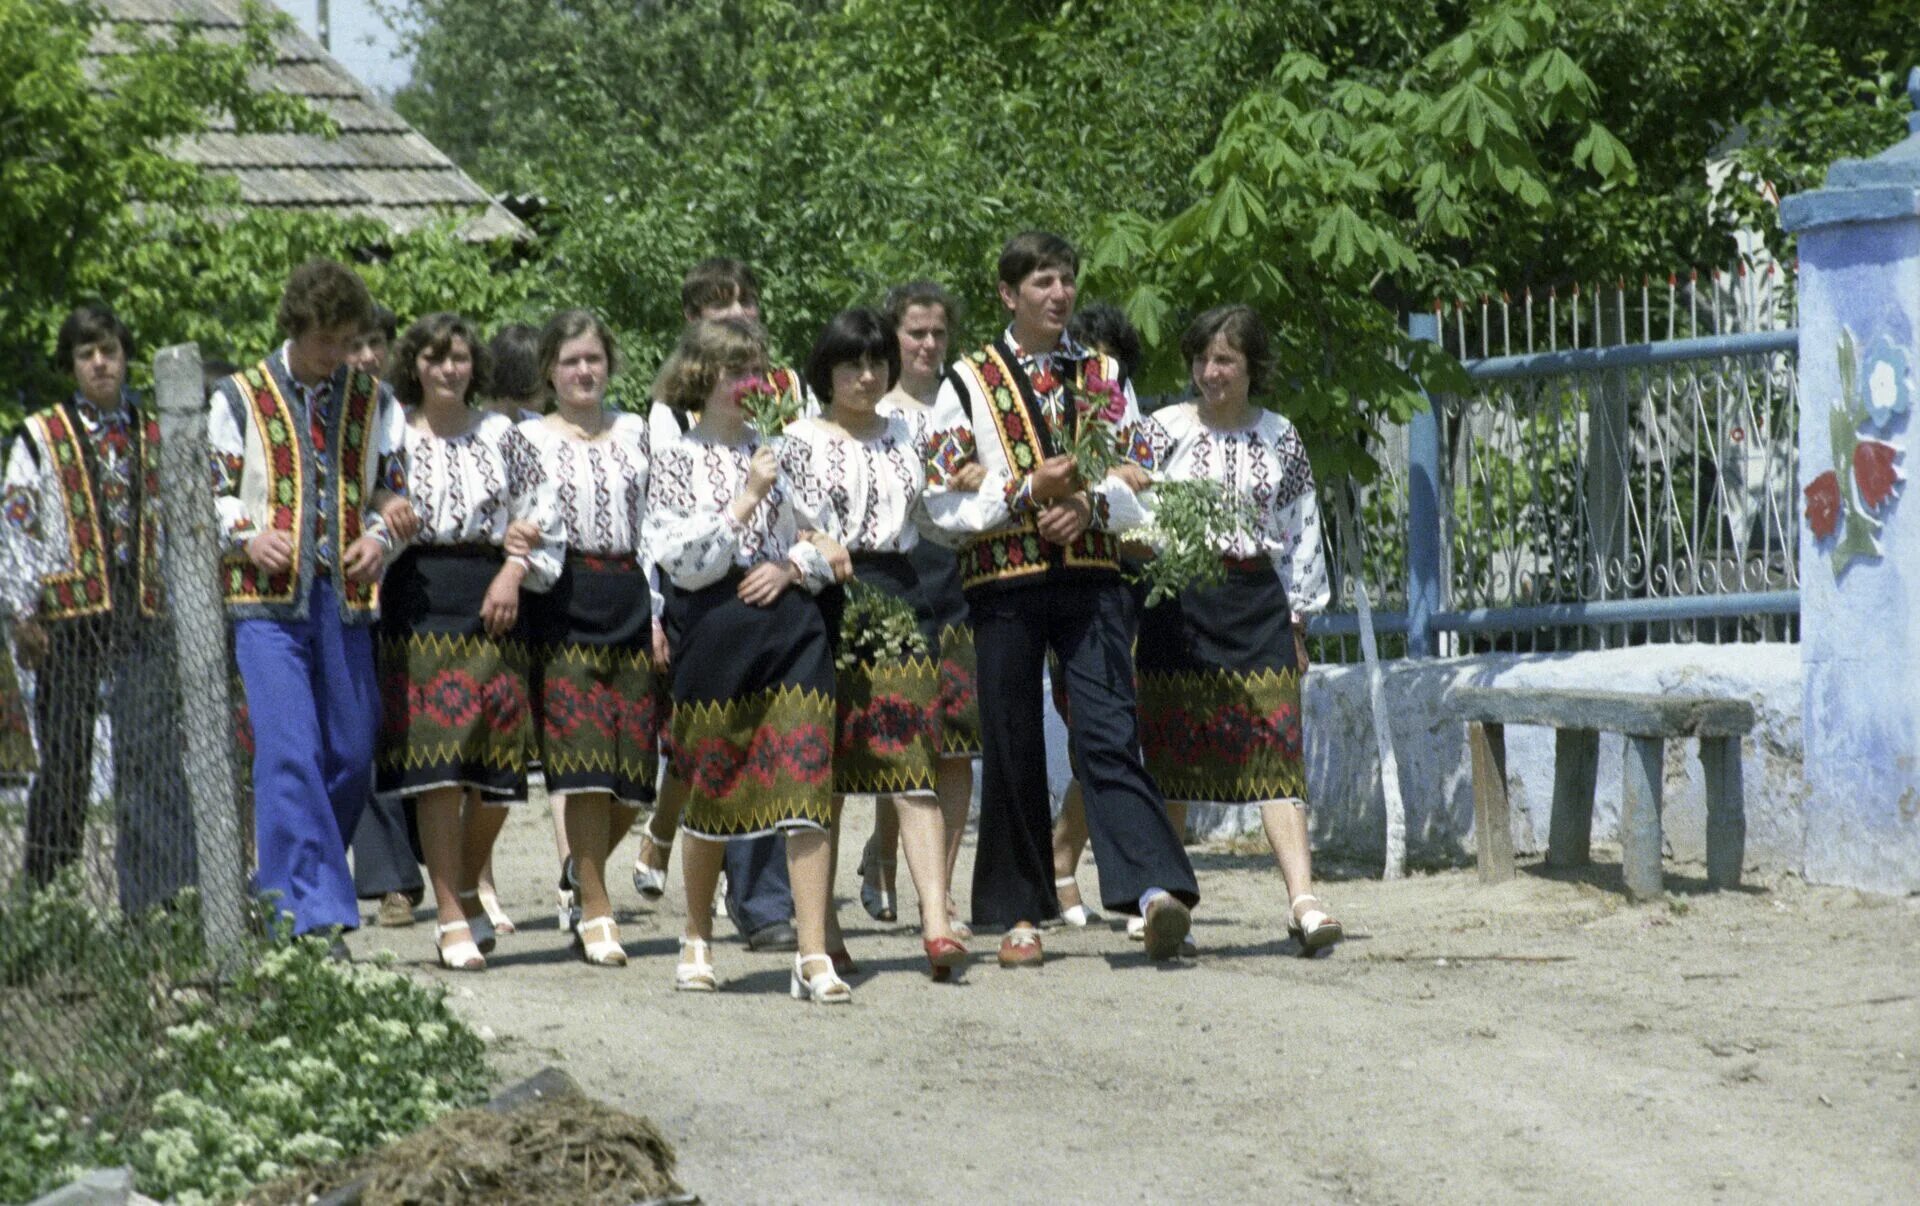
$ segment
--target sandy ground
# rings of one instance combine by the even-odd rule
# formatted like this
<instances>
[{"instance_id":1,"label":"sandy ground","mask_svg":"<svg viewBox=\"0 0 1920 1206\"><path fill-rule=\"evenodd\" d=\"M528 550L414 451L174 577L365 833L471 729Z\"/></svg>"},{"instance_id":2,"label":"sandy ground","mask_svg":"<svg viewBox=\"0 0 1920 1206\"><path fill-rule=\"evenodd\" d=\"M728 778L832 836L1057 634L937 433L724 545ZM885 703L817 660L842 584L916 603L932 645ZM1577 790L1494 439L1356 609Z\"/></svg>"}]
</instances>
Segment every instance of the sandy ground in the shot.
<instances>
[{"instance_id":1,"label":"sandy ground","mask_svg":"<svg viewBox=\"0 0 1920 1206\"><path fill-rule=\"evenodd\" d=\"M681 1180L709 1202L1028 1201L1032 1202L1267 1201L1292 1192L1316 1201L1423 1202L1442 1200L1898 1202L1920 1197L1920 899L1887 899L1762 877L1739 893L1706 893L1702 868L1669 864L1667 904L1632 908L1621 898L1617 860L1578 878L1529 866L1511 883L1485 888L1469 869L1386 883L1324 869L1326 895L1352 936L1329 956L1303 961L1285 934L1283 887L1263 846L1195 848L1202 889L1197 960L1152 967L1118 930L1050 931L1044 969L1014 972L992 965L993 939L975 939L980 961L953 987L928 982L911 929L873 924L858 906L851 866L841 868L842 918L862 970L851 1008L804 1006L786 997L789 956L750 954L720 922L718 995L674 994L670 983L682 918L677 871L666 901L644 908L626 881L634 843L622 846L616 903L631 965L614 971L580 964L555 926L550 819L539 801L517 812L496 854L503 903L521 924L478 977L441 972L430 961L431 926L359 932L356 953L388 948L422 977L447 983L459 1012L491 1037L495 1073L503 1083L557 1063L601 1099L652 1118L679 1148ZM848 812L849 849L858 850L872 814L858 802ZM904 867L902 918L917 916Z\"/></svg>"}]
</instances>

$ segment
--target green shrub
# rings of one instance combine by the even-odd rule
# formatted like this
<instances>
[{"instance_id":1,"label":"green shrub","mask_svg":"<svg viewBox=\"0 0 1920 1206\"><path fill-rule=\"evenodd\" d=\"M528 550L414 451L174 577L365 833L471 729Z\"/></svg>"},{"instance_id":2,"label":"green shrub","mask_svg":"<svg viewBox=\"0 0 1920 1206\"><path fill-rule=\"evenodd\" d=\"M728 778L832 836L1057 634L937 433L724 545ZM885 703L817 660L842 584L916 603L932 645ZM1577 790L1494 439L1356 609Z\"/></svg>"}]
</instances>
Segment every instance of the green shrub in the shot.
<instances>
[{"instance_id":1,"label":"green shrub","mask_svg":"<svg viewBox=\"0 0 1920 1206\"><path fill-rule=\"evenodd\" d=\"M483 1044L446 1006L442 993L381 966L332 962L325 941L309 938L260 946L241 970L223 981L209 975L192 938L193 905L131 923L82 904L82 893L57 889L0 903L0 919L9 934L0 999L10 1035L0 1093L0 1201L28 1200L93 1165L131 1165L142 1193L185 1203L226 1200L262 1180L381 1146L483 1096L486 1079Z\"/></svg>"}]
</instances>

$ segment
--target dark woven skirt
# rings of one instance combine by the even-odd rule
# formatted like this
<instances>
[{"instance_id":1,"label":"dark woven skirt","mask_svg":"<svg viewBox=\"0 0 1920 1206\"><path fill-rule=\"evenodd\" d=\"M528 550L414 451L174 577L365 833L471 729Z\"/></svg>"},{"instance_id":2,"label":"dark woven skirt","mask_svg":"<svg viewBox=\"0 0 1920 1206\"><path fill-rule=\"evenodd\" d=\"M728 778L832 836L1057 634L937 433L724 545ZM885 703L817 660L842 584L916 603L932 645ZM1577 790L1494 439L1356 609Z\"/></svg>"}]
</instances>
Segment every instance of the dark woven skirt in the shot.
<instances>
[{"instance_id":1,"label":"dark woven skirt","mask_svg":"<svg viewBox=\"0 0 1920 1206\"><path fill-rule=\"evenodd\" d=\"M636 806L652 802L659 763L659 737L668 711L664 685L653 666L650 598L646 574L634 559L570 555L561 576L546 596L530 596L535 655L534 718L538 740L538 755L550 794L609 792L621 803Z\"/></svg>"},{"instance_id":2,"label":"dark woven skirt","mask_svg":"<svg viewBox=\"0 0 1920 1206\"><path fill-rule=\"evenodd\" d=\"M941 669L934 656L940 647L939 624L914 564L908 555L859 553L852 557L856 582L902 600L913 609L925 654L879 664L867 659L843 666L841 654L841 622L846 596L841 586L829 587L819 598L836 668L836 729L833 782L835 791L845 793L931 793L935 787L941 735L940 693Z\"/></svg>"},{"instance_id":3,"label":"dark woven skirt","mask_svg":"<svg viewBox=\"0 0 1920 1206\"><path fill-rule=\"evenodd\" d=\"M956 551L923 539L907 554L920 580L922 592L932 609L938 633L937 650L940 676L938 709L941 723L940 754L944 757L975 757L982 751L976 686L977 656L969 614L962 588Z\"/></svg>"},{"instance_id":4,"label":"dark woven skirt","mask_svg":"<svg viewBox=\"0 0 1920 1206\"><path fill-rule=\"evenodd\" d=\"M376 758L376 789L382 794L412 795L442 787L474 788L488 796L505 799L525 798L526 752L531 721L529 706L529 651L524 622L500 639L487 634L480 618L481 603L501 564L501 551L490 546L424 546L405 550L383 581L378 660L382 691L382 723Z\"/></svg>"},{"instance_id":5,"label":"dark woven skirt","mask_svg":"<svg viewBox=\"0 0 1920 1206\"><path fill-rule=\"evenodd\" d=\"M717 839L748 837L786 828L826 828L831 820L834 676L824 621L815 599L797 587L786 589L770 607L750 606L736 596L742 574L735 572L697 592L666 585L668 627L675 635L669 756L674 771L690 788L682 825L690 834Z\"/></svg>"},{"instance_id":6,"label":"dark woven skirt","mask_svg":"<svg viewBox=\"0 0 1920 1206\"><path fill-rule=\"evenodd\" d=\"M11 649L6 642L0 640L0 780L29 777L38 768L30 724Z\"/></svg>"},{"instance_id":7,"label":"dark woven skirt","mask_svg":"<svg viewBox=\"0 0 1920 1206\"><path fill-rule=\"evenodd\" d=\"M1272 566L1235 563L1220 586L1191 590L1142 612L1137 647L1138 697L1143 749L1148 769L1169 800L1242 804L1305 796L1300 678L1287 595Z\"/></svg>"}]
</instances>

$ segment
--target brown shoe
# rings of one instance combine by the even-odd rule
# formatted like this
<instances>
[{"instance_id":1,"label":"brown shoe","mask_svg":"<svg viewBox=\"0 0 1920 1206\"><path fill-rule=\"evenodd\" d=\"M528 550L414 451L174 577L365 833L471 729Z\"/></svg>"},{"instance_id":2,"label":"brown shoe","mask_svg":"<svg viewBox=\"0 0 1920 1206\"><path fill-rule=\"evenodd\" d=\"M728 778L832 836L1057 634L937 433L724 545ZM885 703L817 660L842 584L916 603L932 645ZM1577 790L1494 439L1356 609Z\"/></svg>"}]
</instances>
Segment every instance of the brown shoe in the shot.
<instances>
[{"instance_id":1,"label":"brown shoe","mask_svg":"<svg viewBox=\"0 0 1920 1206\"><path fill-rule=\"evenodd\" d=\"M1044 957L1038 930L1023 923L1009 930L1003 939L999 949L998 960L1002 968L1037 967L1043 963Z\"/></svg>"},{"instance_id":2,"label":"brown shoe","mask_svg":"<svg viewBox=\"0 0 1920 1206\"><path fill-rule=\"evenodd\" d=\"M377 924L382 927L406 927L415 924L415 916L414 907L404 892L391 892L382 897L377 914Z\"/></svg>"},{"instance_id":3,"label":"brown shoe","mask_svg":"<svg viewBox=\"0 0 1920 1206\"><path fill-rule=\"evenodd\" d=\"M1171 895L1162 893L1153 900L1145 914L1144 941L1148 958L1157 961L1170 959L1181 953L1181 944L1188 936L1191 925L1191 913L1187 907Z\"/></svg>"}]
</instances>

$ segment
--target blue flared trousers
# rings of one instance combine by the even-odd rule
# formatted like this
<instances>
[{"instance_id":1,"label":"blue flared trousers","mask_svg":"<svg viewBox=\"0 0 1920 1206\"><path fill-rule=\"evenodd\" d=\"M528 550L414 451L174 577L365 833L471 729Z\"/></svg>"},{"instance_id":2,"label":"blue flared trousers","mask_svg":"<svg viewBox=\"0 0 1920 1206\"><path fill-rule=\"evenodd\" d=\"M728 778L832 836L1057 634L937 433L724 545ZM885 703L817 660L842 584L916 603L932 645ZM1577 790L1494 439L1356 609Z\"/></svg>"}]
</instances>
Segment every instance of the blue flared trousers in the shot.
<instances>
[{"instance_id":1,"label":"blue flared trousers","mask_svg":"<svg viewBox=\"0 0 1920 1206\"><path fill-rule=\"evenodd\" d=\"M276 895L278 911L291 916L295 934L359 924L355 892L347 856L348 845L371 788L380 703L369 628L344 624L336 592L328 578L314 582L307 620L242 620L235 623L236 656L246 690L254 735L254 803L256 819L257 892Z\"/></svg>"}]
</instances>

